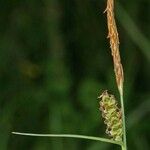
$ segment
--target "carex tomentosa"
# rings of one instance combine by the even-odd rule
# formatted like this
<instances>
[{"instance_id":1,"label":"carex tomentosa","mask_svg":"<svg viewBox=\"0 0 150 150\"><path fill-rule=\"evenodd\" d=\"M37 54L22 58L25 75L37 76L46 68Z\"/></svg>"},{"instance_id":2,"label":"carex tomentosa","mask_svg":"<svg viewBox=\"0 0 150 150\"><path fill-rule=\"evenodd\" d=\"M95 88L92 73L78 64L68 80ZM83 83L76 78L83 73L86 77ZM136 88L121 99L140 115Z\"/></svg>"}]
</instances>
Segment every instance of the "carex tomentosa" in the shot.
<instances>
[{"instance_id":1,"label":"carex tomentosa","mask_svg":"<svg viewBox=\"0 0 150 150\"><path fill-rule=\"evenodd\" d=\"M107 91L105 91L97 98L100 98L101 99L99 103L100 104L100 108L99 108L102 113L102 117L104 118L104 123L105 123L107 127L106 129L106 133L111 137L112 137L113 140L118 141L122 141L123 130L122 125L123 127L122 122L122 116L121 109L118 108L117 102L114 96L110 94L109 95Z\"/></svg>"}]
</instances>

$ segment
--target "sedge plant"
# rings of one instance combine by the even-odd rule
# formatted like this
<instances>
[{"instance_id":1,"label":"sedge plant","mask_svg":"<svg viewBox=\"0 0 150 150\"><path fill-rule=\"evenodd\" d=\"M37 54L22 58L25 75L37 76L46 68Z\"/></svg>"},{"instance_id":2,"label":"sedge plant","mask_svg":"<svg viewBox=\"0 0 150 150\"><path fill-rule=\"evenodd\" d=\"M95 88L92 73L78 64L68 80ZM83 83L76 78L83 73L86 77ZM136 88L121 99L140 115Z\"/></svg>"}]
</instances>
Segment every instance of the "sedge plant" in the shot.
<instances>
[{"instance_id":1,"label":"sedge plant","mask_svg":"<svg viewBox=\"0 0 150 150\"><path fill-rule=\"evenodd\" d=\"M114 15L114 0L107 0L107 5L106 9L103 13L107 13L107 19L108 33L108 37L110 41L110 46L113 59L114 69L116 80L117 85L120 96L121 108L119 108L116 100L114 96L109 94L106 89L98 98L100 99L100 109L102 113L102 117L104 118L104 123L105 123L107 127L106 129L106 133L112 138L105 138L90 136L83 135L67 134L40 134L28 133L12 132L12 134L28 136L48 137L52 137L75 138L85 139L98 141L110 143L120 145L122 150L127 150L126 135L125 115L124 110L123 90L124 77L123 68L121 62L120 54L119 49L119 38Z\"/></svg>"}]
</instances>

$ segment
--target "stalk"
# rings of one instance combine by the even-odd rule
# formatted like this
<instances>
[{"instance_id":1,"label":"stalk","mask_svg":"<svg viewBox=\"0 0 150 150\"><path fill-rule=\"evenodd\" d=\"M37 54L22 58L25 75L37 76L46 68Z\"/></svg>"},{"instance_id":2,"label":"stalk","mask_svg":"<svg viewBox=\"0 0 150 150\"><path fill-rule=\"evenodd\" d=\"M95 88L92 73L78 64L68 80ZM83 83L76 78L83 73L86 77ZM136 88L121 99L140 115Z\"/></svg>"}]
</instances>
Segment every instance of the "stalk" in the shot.
<instances>
[{"instance_id":1,"label":"stalk","mask_svg":"<svg viewBox=\"0 0 150 150\"><path fill-rule=\"evenodd\" d=\"M127 150L127 146L126 137L126 124L125 117L124 104L123 91L123 89L121 93L120 91L120 98L121 102L122 114L123 128L123 143L122 150Z\"/></svg>"},{"instance_id":2,"label":"stalk","mask_svg":"<svg viewBox=\"0 0 150 150\"><path fill-rule=\"evenodd\" d=\"M121 146L122 150L126 150L125 149L124 145Z\"/></svg>"}]
</instances>

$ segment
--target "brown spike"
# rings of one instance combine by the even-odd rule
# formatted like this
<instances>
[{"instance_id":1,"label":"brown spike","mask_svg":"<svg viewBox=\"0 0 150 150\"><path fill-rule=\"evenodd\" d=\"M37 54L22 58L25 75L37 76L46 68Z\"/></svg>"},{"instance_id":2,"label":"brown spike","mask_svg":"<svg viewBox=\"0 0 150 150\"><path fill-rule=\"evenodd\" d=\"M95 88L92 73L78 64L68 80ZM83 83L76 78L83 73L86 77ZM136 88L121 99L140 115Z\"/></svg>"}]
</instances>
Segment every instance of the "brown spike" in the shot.
<instances>
[{"instance_id":1,"label":"brown spike","mask_svg":"<svg viewBox=\"0 0 150 150\"><path fill-rule=\"evenodd\" d=\"M107 11L107 16L108 32L108 37L110 40L110 45L113 58L114 68L114 70L116 78L117 85L120 93L122 94L123 90L123 86L124 78L123 68L121 62L120 54L119 49L119 40L118 33L115 20L114 13L114 0L107 0L107 7L105 11L106 13Z\"/></svg>"}]
</instances>

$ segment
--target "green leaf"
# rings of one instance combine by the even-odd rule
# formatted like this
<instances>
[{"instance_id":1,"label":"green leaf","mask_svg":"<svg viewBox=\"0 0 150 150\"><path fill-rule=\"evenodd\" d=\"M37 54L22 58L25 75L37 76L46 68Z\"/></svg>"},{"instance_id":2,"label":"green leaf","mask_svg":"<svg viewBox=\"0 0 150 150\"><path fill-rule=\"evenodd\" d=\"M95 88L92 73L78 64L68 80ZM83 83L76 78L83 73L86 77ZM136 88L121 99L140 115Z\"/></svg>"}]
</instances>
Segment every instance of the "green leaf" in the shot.
<instances>
[{"instance_id":1,"label":"green leaf","mask_svg":"<svg viewBox=\"0 0 150 150\"><path fill-rule=\"evenodd\" d=\"M25 136L29 136L42 137L55 137L70 138L76 138L83 139L92 140L104 142L115 144L122 146L124 144L121 142L119 142L112 140L104 138L97 137L91 136L82 135L68 134L41 134L27 133L13 132L12 133L12 134Z\"/></svg>"}]
</instances>

